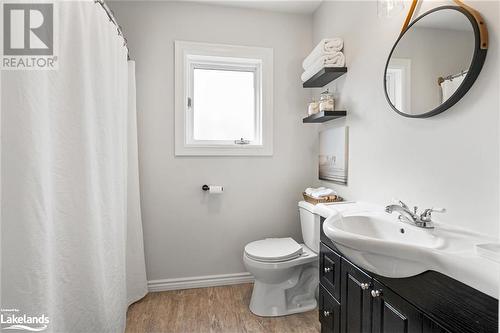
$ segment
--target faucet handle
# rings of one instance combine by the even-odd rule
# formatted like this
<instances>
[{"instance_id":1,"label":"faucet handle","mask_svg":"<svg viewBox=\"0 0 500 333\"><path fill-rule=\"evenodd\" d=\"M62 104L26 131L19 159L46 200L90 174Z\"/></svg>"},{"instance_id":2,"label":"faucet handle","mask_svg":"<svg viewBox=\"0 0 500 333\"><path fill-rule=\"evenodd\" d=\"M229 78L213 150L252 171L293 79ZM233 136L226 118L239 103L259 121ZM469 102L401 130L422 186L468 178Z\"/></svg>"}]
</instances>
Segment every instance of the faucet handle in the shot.
<instances>
[{"instance_id":1,"label":"faucet handle","mask_svg":"<svg viewBox=\"0 0 500 333\"><path fill-rule=\"evenodd\" d=\"M430 222L432 217L433 216L431 216L433 212L440 213L445 213L447 209L443 208L431 208L429 209L425 209L424 211L421 215L421 221L428 222Z\"/></svg>"},{"instance_id":2,"label":"faucet handle","mask_svg":"<svg viewBox=\"0 0 500 333\"><path fill-rule=\"evenodd\" d=\"M399 205L405 209L409 210L409 207L402 201L396 198L393 198L392 200L394 203Z\"/></svg>"},{"instance_id":3,"label":"faucet handle","mask_svg":"<svg viewBox=\"0 0 500 333\"><path fill-rule=\"evenodd\" d=\"M409 210L409 208L403 201L399 200L399 204L405 209Z\"/></svg>"},{"instance_id":4,"label":"faucet handle","mask_svg":"<svg viewBox=\"0 0 500 333\"><path fill-rule=\"evenodd\" d=\"M446 209L444 208L429 208L431 209L426 209L424 212L424 213L429 214L433 213L431 212L441 213L445 213L446 211Z\"/></svg>"}]
</instances>

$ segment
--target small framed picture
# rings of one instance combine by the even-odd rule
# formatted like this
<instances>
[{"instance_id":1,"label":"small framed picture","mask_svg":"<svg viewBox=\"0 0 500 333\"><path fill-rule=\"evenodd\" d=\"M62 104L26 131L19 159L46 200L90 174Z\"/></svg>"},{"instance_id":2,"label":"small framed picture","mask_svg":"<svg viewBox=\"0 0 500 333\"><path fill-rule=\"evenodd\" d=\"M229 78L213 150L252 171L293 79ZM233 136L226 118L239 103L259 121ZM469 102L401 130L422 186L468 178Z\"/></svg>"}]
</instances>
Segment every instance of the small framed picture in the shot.
<instances>
[{"instance_id":1,"label":"small framed picture","mask_svg":"<svg viewBox=\"0 0 500 333\"><path fill-rule=\"evenodd\" d=\"M343 185L347 185L348 179L348 127L344 125L344 127L330 128L321 131L319 135L319 179L327 181L331 181Z\"/></svg>"}]
</instances>

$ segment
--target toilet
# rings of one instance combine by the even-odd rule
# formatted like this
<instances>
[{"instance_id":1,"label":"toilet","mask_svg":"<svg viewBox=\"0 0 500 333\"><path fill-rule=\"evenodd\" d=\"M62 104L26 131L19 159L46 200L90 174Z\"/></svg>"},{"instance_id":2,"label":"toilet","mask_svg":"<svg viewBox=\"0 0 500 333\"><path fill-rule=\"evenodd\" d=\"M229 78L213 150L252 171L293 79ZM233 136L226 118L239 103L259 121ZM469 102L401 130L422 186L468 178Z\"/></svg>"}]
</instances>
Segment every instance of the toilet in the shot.
<instances>
[{"instance_id":1,"label":"toilet","mask_svg":"<svg viewBox=\"0 0 500 333\"><path fill-rule=\"evenodd\" d=\"M251 312L259 316L270 317L288 315L313 310L317 305L316 292L319 284L318 277L318 257L320 238L320 217L313 213L314 206L304 201L298 203L299 208L301 227L304 244L300 244L291 238L269 238L252 242L245 246L243 259L246 269L253 275L255 279L250 305Z\"/></svg>"}]
</instances>

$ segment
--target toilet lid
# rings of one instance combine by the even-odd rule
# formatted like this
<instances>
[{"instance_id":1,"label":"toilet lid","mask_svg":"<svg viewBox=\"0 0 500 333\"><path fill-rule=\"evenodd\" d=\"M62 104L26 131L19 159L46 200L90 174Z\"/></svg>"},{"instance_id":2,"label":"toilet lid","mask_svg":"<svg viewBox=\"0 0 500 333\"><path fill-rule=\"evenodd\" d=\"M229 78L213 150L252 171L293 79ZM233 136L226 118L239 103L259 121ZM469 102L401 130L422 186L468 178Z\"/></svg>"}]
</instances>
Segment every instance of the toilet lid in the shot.
<instances>
[{"instance_id":1,"label":"toilet lid","mask_svg":"<svg viewBox=\"0 0 500 333\"><path fill-rule=\"evenodd\" d=\"M267 239L251 242L245 246L245 252L247 256L254 260L270 262L285 261L297 258L301 255L303 251L301 245L291 238L267 238Z\"/></svg>"}]
</instances>

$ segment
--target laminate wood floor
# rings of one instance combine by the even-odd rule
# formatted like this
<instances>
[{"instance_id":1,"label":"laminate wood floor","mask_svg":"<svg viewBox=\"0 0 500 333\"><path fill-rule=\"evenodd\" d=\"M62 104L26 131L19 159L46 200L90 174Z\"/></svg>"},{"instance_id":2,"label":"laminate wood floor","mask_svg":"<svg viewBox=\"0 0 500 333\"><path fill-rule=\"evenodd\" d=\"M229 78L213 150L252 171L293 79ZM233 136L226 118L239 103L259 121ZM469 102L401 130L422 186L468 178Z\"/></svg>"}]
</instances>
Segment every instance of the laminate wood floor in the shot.
<instances>
[{"instance_id":1,"label":"laminate wood floor","mask_svg":"<svg viewBox=\"0 0 500 333\"><path fill-rule=\"evenodd\" d=\"M150 293L143 299L131 305L128 311L126 333L241 333L319 333L320 329L317 310L299 314L282 317L264 318L253 315L248 308L253 285L249 284L195 289Z\"/></svg>"}]
</instances>

